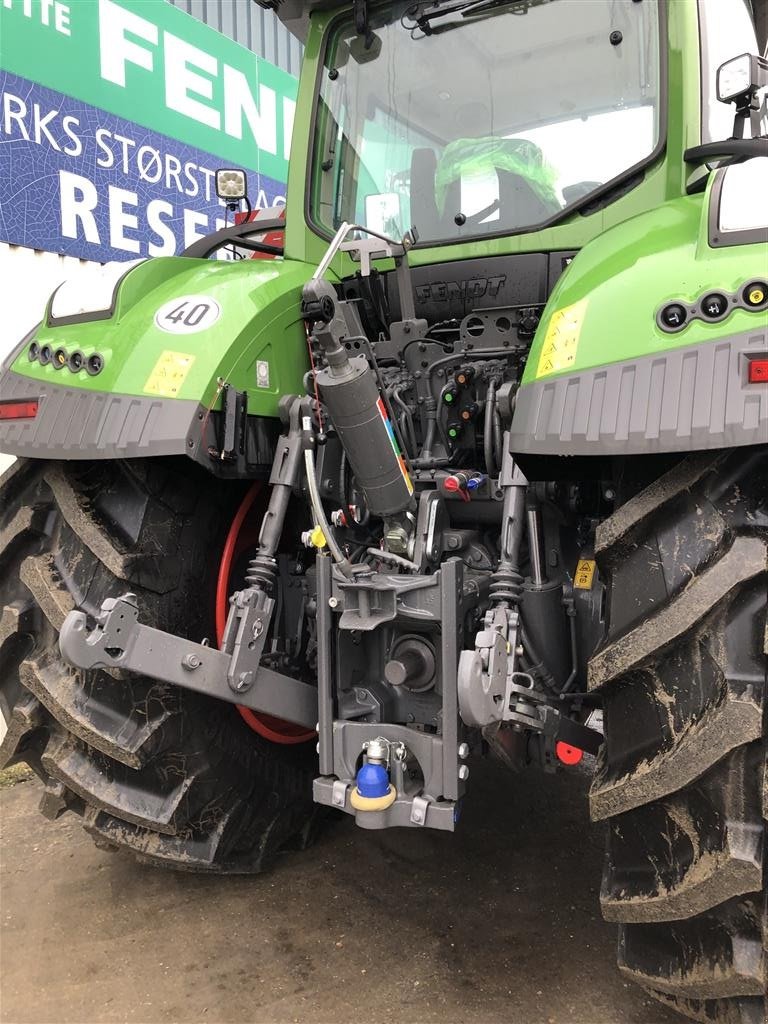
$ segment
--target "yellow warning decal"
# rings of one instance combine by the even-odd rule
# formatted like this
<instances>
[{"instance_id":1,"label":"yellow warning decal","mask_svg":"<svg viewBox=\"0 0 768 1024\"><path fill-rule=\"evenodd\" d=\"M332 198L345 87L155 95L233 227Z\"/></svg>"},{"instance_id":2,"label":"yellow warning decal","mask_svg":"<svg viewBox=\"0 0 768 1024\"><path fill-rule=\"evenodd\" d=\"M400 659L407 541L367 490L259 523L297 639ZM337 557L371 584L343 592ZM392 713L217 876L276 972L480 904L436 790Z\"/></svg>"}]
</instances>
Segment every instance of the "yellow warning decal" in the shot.
<instances>
[{"instance_id":1,"label":"yellow warning decal","mask_svg":"<svg viewBox=\"0 0 768 1024\"><path fill-rule=\"evenodd\" d=\"M579 589L592 590L596 566L596 562L592 559L580 559L577 564L576 570L574 576L574 587Z\"/></svg>"},{"instance_id":2,"label":"yellow warning decal","mask_svg":"<svg viewBox=\"0 0 768 1024\"><path fill-rule=\"evenodd\" d=\"M578 302L558 310L551 315L539 360L536 375L537 379L551 373L566 370L572 366L575 360L581 328L588 301L586 297Z\"/></svg>"},{"instance_id":3,"label":"yellow warning decal","mask_svg":"<svg viewBox=\"0 0 768 1024\"><path fill-rule=\"evenodd\" d=\"M172 398L177 397L180 390L194 362L196 357L192 355L167 350L162 352L147 380L143 389L145 393Z\"/></svg>"}]
</instances>

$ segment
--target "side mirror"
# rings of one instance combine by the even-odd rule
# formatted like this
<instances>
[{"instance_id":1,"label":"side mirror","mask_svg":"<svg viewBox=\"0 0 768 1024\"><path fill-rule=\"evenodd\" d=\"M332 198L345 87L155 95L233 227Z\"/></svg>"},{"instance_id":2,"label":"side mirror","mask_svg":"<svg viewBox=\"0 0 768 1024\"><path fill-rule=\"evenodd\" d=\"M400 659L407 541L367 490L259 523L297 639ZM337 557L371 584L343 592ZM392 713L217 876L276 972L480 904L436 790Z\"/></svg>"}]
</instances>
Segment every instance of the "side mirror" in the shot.
<instances>
[{"instance_id":1,"label":"side mirror","mask_svg":"<svg viewBox=\"0 0 768 1024\"><path fill-rule=\"evenodd\" d=\"M399 193L384 193L365 196L365 224L368 229L391 238L399 238L402 234L401 223L402 215L400 197Z\"/></svg>"},{"instance_id":2,"label":"side mirror","mask_svg":"<svg viewBox=\"0 0 768 1024\"><path fill-rule=\"evenodd\" d=\"M247 176L244 170L229 168L223 168L215 170L215 190L218 197L228 203L236 204L247 197Z\"/></svg>"}]
</instances>

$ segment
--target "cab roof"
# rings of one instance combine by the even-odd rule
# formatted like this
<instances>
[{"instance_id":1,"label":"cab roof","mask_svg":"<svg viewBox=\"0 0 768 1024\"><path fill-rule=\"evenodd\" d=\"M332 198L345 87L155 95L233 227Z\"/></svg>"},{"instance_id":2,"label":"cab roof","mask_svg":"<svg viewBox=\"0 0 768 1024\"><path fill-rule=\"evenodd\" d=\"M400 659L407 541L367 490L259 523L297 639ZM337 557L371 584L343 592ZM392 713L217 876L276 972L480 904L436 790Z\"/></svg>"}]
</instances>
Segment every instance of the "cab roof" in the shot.
<instances>
[{"instance_id":1,"label":"cab roof","mask_svg":"<svg viewBox=\"0 0 768 1024\"><path fill-rule=\"evenodd\" d=\"M254 0L261 8L273 11L281 22L296 36L303 42L306 42L309 26L309 19L313 11L325 11L354 6L350 4L341 4L336 0L310 0L306 2L299 0Z\"/></svg>"}]
</instances>

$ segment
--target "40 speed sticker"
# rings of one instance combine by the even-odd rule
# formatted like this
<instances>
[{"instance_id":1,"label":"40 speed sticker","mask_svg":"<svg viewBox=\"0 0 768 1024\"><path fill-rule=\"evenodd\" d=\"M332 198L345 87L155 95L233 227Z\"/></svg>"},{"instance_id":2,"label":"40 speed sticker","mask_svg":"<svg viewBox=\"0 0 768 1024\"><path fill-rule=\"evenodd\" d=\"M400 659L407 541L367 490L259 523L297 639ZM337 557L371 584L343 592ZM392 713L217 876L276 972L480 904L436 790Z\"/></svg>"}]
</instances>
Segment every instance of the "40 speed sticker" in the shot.
<instances>
[{"instance_id":1,"label":"40 speed sticker","mask_svg":"<svg viewBox=\"0 0 768 1024\"><path fill-rule=\"evenodd\" d=\"M156 311L154 319L156 326L165 332L177 335L195 333L208 329L216 323L221 314L220 306L213 298L203 295L188 295L175 298L166 303Z\"/></svg>"}]
</instances>

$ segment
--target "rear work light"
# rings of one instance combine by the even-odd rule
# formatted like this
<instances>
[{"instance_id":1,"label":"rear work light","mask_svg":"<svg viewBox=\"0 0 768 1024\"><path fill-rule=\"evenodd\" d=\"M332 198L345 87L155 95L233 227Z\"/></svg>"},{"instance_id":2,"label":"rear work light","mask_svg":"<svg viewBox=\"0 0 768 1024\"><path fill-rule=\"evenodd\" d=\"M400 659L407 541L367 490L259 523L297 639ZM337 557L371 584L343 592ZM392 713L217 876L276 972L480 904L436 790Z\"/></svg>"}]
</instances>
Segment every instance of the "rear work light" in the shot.
<instances>
[{"instance_id":1,"label":"rear work light","mask_svg":"<svg viewBox=\"0 0 768 1024\"><path fill-rule=\"evenodd\" d=\"M768 383L768 357L763 357L759 358L752 358L748 364L748 382L753 384L756 383Z\"/></svg>"},{"instance_id":2,"label":"rear work light","mask_svg":"<svg viewBox=\"0 0 768 1024\"><path fill-rule=\"evenodd\" d=\"M0 421L28 419L32 419L36 417L39 409L39 400L24 400L22 401L12 401L0 402Z\"/></svg>"}]
</instances>

